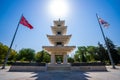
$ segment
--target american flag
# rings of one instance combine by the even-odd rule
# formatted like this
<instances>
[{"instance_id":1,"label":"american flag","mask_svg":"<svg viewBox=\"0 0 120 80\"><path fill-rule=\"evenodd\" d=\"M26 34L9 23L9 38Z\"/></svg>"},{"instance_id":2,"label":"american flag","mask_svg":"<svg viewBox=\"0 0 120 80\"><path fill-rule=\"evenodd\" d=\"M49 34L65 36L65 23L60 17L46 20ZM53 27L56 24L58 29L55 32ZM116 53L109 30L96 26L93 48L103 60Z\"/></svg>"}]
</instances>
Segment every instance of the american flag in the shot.
<instances>
[{"instance_id":1,"label":"american flag","mask_svg":"<svg viewBox=\"0 0 120 80\"><path fill-rule=\"evenodd\" d=\"M104 27L108 27L110 24L107 22L100 18L99 19L100 24L104 26Z\"/></svg>"}]
</instances>

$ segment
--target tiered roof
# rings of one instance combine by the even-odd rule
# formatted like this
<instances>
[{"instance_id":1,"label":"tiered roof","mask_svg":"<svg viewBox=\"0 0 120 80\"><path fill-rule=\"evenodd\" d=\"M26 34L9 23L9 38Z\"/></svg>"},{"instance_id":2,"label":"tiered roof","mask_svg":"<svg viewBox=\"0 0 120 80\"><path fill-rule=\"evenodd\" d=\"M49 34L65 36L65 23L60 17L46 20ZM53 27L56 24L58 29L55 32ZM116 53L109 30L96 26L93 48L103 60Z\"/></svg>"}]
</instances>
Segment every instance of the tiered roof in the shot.
<instances>
[{"instance_id":1,"label":"tiered roof","mask_svg":"<svg viewBox=\"0 0 120 80\"><path fill-rule=\"evenodd\" d=\"M66 53L64 54L71 52L73 49L74 51L75 46L64 46L67 45L72 35L66 35L67 27L66 25L65 27L65 21L63 20L58 19L60 20L54 21L54 26L51 26L51 27L53 34L54 35L47 35L48 40L49 38L50 43L54 45L55 46L43 46L44 49L50 53L55 53L59 54L62 53ZM58 43L60 44L57 44Z\"/></svg>"}]
</instances>

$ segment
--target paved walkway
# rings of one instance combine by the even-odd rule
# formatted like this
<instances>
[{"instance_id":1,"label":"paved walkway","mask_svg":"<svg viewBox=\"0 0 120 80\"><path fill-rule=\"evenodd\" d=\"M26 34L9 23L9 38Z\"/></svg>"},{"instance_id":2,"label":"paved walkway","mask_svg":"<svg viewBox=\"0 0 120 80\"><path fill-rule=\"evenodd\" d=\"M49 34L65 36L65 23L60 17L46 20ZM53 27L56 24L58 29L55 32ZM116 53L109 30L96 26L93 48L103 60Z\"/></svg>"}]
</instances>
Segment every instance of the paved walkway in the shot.
<instances>
[{"instance_id":1,"label":"paved walkway","mask_svg":"<svg viewBox=\"0 0 120 80\"><path fill-rule=\"evenodd\" d=\"M108 67L107 65L108 72L37 72L39 73L35 72L10 72L8 71L9 67L6 68L8 69L1 70L0 68L0 80L120 80L120 66L118 67L117 65L117 69L111 69L111 66Z\"/></svg>"}]
</instances>

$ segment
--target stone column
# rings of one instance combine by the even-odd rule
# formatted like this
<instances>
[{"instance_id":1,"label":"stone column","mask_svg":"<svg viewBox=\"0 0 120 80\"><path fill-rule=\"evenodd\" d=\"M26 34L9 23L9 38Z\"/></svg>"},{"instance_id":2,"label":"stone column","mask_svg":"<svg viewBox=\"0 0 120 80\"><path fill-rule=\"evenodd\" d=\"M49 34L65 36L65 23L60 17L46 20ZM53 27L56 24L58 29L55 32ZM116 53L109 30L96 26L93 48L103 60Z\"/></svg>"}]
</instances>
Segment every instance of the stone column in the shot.
<instances>
[{"instance_id":1,"label":"stone column","mask_svg":"<svg viewBox=\"0 0 120 80\"><path fill-rule=\"evenodd\" d=\"M64 54L63 57L63 64L67 64L67 54Z\"/></svg>"},{"instance_id":2,"label":"stone column","mask_svg":"<svg viewBox=\"0 0 120 80\"><path fill-rule=\"evenodd\" d=\"M51 54L51 64L55 64L55 55L53 54Z\"/></svg>"}]
</instances>

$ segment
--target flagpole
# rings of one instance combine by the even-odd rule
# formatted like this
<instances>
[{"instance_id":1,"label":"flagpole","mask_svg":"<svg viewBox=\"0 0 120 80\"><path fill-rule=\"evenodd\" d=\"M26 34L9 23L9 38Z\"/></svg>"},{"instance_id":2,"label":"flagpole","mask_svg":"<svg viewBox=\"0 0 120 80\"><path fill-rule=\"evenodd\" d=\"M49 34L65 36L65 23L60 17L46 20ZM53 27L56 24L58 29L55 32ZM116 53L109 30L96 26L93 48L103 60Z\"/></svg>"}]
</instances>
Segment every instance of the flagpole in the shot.
<instances>
[{"instance_id":1,"label":"flagpole","mask_svg":"<svg viewBox=\"0 0 120 80\"><path fill-rule=\"evenodd\" d=\"M8 58L10 54L11 49L15 38L18 30L21 19L23 15L21 15L21 17L19 21L16 29L12 40L9 48L6 56L2 67L1 69L5 69L6 63L7 65Z\"/></svg>"},{"instance_id":2,"label":"flagpole","mask_svg":"<svg viewBox=\"0 0 120 80\"><path fill-rule=\"evenodd\" d=\"M112 64L112 68L115 69L115 65L112 58L109 47L108 48L108 44L106 40L104 32L101 25L99 21L99 18L96 12L96 15L99 25L100 28L105 42L107 49L107 50L111 64Z\"/></svg>"}]
</instances>

